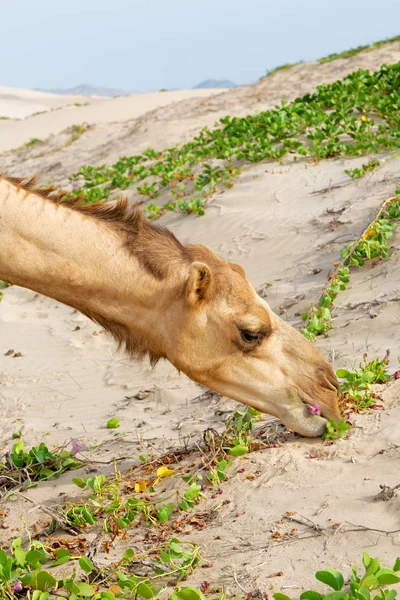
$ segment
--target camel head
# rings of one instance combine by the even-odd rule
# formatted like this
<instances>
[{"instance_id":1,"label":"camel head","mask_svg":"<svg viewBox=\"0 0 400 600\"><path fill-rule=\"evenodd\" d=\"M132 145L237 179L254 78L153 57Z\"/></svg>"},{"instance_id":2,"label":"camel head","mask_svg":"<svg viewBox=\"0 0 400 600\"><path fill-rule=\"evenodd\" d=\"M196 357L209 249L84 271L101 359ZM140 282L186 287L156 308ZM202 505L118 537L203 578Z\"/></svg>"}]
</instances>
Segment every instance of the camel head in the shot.
<instances>
[{"instance_id":1,"label":"camel head","mask_svg":"<svg viewBox=\"0 0 400 600\"><path fill-rule=\"evenodd\" d=\"M168 353L168 359L191 378L216 391L279 418L288 428L305 436L318 436L324 434L327 418L340 419L338 404L338 383L331 366L315 347L297 331L272 312L267 303L259 297L247 279L242 267L220 260L208 249L201 246L190 246L190 253L192 257L183 295L175 305L173 320L177 335ZM319 411L310 411L310 407L317 407Z\"/></svg>"}]
</instances>

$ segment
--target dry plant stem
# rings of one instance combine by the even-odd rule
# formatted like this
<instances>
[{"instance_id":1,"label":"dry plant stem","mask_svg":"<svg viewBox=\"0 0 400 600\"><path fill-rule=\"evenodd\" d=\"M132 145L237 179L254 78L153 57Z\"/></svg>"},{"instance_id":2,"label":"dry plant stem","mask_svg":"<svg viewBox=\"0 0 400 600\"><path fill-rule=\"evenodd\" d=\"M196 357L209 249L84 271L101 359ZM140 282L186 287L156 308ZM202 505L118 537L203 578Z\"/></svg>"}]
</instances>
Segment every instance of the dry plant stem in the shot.
<instances>
[{"instance_id":1,"label":"dry plant stem","mask_svg":"<svg viewBox=\"0 0 400 600\"><path fill-rule=\"evenodd\" d=\"M240 589L243 593L247 594L247 592L242 586L239 582L237 576L236 570L234 568L233 573L233 577L235 581L235 582Z\"/></svg>"},{"instance_id":2,"label":"dry plant stem","mask_svg":"<svg viewBox=\"0 0 400 600\"><path fill-rule=\"evenodd\" d=\"M364 236L367 232L379 219L383 211L394 201L398 200L399 196L395 195L383 201L374 218L366 227L358 237L353 243L350 252L342 259L337 263L334 270L329 276L328 280L328 284L323 288L320 294L316 300L310 307L309 314L311 313L312 309L317 307L320 301L324 294L328 291L329 287L329 283L338 273L344 266L344 263L349 260L354 253L357 247L362 240Z\"/></svg>"},{"instance_id":3,"label":"dry plant stem","mask_svg":"<svg viewBox=\"0 0 400 600\"><path fill-rule=\"evenodd\" d=\"M13 495L14 494L20 497L31 504L36 508L37 508L52 518L57 524L61 528L67 532L71 535L76 536L78 532L77 530L67 524L67 522L57 514L57 512L51 509L40 504L36 503L28 497L18 491L13 491Z\"/></svg>"},{"instance_id":4,"label":"dry plant stem","mask_svg":"<svg viewBox=\"0 0 400 600\"><path fill-rule=\"evenodd\" d=\"M393 535L400 533L400 529L394 530L384 530L356 524L346 521L342 523L332 531L332 527L328 528L318 526L311 520L299 514L300 519L289 515L284 515L285 519L304 525L315 532L315 533L308 536L304 536L275 542L274 545L280 545L290 543L294 543L306 539L318 537L324 535L329 537L325 544L325 548L334 536L340 532L341 533L363 532L368 531L374 532L386 535L386 536ZM346 524L354 526L354 528L346 529L342 529Z\"/></svg>"},{"instance_id":5,"label":"dry plant stem","mask_svg":"<svg viewBox=\"0 0 400 600\"><path fill-rule=\"evenodd\" d=\"M285 519L304 525L305 525L315 530L319 533L323 534L323 529L317 525L310 519L302 515L298 515L302 518L300 519L289 515L285 515Z\"/></svg>"}]
</instances>

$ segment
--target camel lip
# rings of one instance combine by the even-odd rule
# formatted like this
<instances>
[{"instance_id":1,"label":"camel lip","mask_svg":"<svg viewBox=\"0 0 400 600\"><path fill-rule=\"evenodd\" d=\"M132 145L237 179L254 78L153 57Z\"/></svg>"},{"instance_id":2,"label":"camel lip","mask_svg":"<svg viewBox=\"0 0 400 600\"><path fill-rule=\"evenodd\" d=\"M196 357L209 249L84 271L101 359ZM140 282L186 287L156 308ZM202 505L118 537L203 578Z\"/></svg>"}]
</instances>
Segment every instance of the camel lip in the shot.
<instances>
[{"instance_id":1,"label":"camel lip","mask_svg":"<svg viewBox=\"0 0 400 600\"><path fill-rule=\"evenodd\" d=\"M322 418L327 422L331 419L338 420L341 418L338 409L336 411L323 403L315 401L310 397L303 392L298 394L301 401L307 410L307 415L310 417L314 417L316 416Z\"/></svg>"}]
</instances>

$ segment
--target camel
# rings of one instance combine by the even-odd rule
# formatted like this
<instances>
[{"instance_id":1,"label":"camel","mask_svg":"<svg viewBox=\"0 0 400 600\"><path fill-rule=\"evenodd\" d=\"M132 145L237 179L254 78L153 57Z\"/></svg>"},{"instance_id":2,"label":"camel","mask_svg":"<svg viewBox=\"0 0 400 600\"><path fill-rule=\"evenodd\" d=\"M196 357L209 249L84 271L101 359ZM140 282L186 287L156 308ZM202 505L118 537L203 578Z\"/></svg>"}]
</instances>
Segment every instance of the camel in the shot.
<instances>
[{"instance_id":1,"label":"camel","mask_svg":"<svg viewBox=\"0 0 400 600\"><path fill-rule=\"evenodd\" d=\"M291 430L305 436L320 436L325 432L327 419L339 419L337 379L331 366L324 356L296 330L276 315L251 285L241 267L223 260L203 245L182 245L169 230L146 219L138 208L130 205L126 198L106 203L86 204L80 199L70 199L53 188L39 189L36 178L30 180L0 176L0 279L45 295L76 309L107 330L132 358L139 359L148 356L153 366L160 359L166 359L193 380L225 396L277 417Z\"/></svg>"}]
</instances>

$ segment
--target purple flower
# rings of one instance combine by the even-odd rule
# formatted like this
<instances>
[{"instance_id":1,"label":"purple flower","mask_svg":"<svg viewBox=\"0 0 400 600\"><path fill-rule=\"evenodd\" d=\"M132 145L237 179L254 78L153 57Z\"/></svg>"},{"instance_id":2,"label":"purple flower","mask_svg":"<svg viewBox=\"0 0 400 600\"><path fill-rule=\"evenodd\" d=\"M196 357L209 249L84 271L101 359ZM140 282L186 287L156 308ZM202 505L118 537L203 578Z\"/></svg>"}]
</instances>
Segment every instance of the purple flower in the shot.
<instances>
[{"instance_id":1,"label":"purple flower","mask_svg":"<svg viewBox=\"0 0 400 600\"><path fill-rule=\"evenodd\" d=\"M84 444L79 443L79 441L74 439L73 441L72 439L72 444L71 455L73 456L80 452L87 450L88 450L88 447L83 443Z\"/></svg>"},{"instance_id":2,"label":"purple flower","mask_svg":"<svg viewBox=\"0 0 400 600\"><path fill-rule=\"evenodd\" d=\"M399 380L400 378L400 370L399 370L395 372L393 376L394 381L395 380Z\"/></svg>"},{"instance_id":3,"label":"purple flower","mask_svg":"<svg viewBox=\"0 0 400 600\"><path fill-rule=\"evenodd\" d=\"M20 581L18 581L14 584L13 589L13 591L18 592L22 591L23 587Z\"/></svg>"},{"instance_id":4,"label":"purple flower","mask_svg":"<svg viewBox=\"0 0 400 600\"><path fill-rule=\"evenodd\" d=\"M310 405L307 405L307 409L311 415L320 415L320 411L319 407Z\"/></svg>"},{"instance_id":5,"label":"purple flower","mask_svg":"<svg viewBox=\"0 0 400 600\"><path fill-rule=\"evenodd\" d=\"M79 186L79 184L77 183L73 183L72 186L72 188L78 188Z\"/></svg>"}]
</instances>

